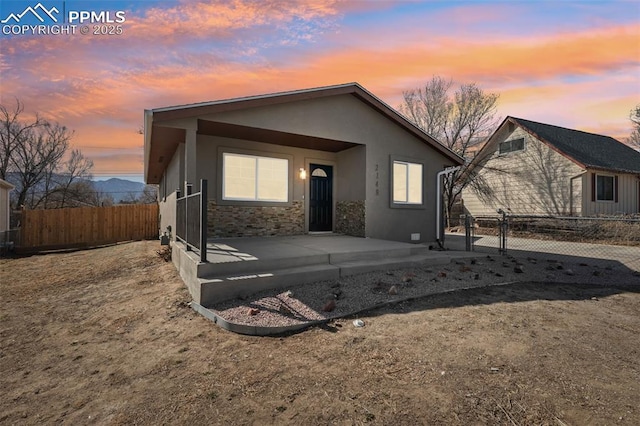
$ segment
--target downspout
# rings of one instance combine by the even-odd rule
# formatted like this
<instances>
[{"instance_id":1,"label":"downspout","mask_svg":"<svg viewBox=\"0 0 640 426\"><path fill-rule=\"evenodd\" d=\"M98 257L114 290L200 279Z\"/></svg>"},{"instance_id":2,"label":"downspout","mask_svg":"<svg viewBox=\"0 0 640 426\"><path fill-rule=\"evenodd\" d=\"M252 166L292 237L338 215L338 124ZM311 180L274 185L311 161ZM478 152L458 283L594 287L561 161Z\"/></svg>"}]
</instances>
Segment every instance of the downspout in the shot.
<instances>
[{"instance_id":1,"label":"downspout","mask_svg":"<svg viewBox=\"0 0 640 426\"><path fill-rule=\"evenodd\" d=\"M437 173L437 187L436 210L436 241L442 250L444 248L442 242L440 238L441 230L441 219L442 210L441 212L442 188L442 176L447 175L454 173L459 170L462 166L454 166L445 169Z\"/></svg>"},{"instance_id":2,"label":"downspout","mask_svg":"<svg viewBox=\"0 0 640 426\"><path fill-rule=\"evenodd\" d=\"M587 173L587 170L583 170L583 171L569 179L570 181L570 216L573 216L574 204L574 199L573 182L575 179L580 178L585 174ZM584 200L584 188L582 188L582 197ZM582 210L582 205L581 207L581 212Z\"/></svg>"}]
</instances>

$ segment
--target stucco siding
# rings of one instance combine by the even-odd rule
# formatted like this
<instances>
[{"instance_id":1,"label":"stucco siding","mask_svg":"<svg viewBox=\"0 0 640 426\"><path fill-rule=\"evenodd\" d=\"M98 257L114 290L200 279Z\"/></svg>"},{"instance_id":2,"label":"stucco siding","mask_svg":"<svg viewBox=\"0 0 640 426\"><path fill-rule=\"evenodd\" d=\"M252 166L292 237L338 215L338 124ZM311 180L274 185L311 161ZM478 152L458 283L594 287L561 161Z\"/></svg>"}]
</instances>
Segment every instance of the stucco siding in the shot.
<instances>
[{"instance_id":1,"label":"stucco siding","mask_svg":"<svg viewBox=\"0 0 640 426\"><path fill-rule=\"evenodd\" d=\"M165 172L162 180L159 197L160 229L160 233L164 233L169 225L171 228L171 235L175 240L176 220L176 193L179 187L183 192L184 172L184 145L182 144L176 151Z\"/></svg>"},{"instance_id":2,"label":"stucco siding","mask_svg":"<svg viewBox=\"0 0 640 426\"><path fill-rule=\"evenodd\" d=\"M336 195L338 201L353 201L364 200L366 196L366 146L362 145L344 151L338 152L336 156L337 162L340 166L340 173L336 177L338 188Z\"/></svg>"},{"instance_id":3,"label":"stucco siding","mask_svg":"<svg viewBox=\"0 0 640 426\"><path fill-rule=\"evenodd\" d=\"M215 121L307 135L331 139L365 144L379 137L376 131L391 126L398 127L386 119L382 119L381 114L377 112L352 95L345 95L314 99L226 112L203 117ZM371 120L372 115L375 119Z\"/></svg>"},{"instance_id":4,"label":"stucco siding","mask_svg":"<svg viewBox=\"0 0 640 426\"><path fill-rule=\"evenodd\" d=\"M462 194L465 209L474 216L495 215L497 209L506 209L514 214L547 215L560 215L579 214L583 208L583 203L581 187L576 181L584 181L583 170L576 164L520 128L517 128L499 141L505 141L524 138L525 142L524 150L500 154L497 143L494 151L481 162L481 169L473 183L466 188Z\"/></svg>"}]
</instances>

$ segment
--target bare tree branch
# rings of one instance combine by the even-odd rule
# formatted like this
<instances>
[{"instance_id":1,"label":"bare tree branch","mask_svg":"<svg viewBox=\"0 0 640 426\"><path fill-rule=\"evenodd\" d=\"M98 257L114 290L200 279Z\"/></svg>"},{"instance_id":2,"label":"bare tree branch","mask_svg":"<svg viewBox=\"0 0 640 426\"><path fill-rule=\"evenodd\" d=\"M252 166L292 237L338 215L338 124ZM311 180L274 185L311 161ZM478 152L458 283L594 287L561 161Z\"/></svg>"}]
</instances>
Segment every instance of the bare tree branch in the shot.
<instances>
[{"instance_id":1,"label":"bare tree branch","mask_svg":"<svg viewBox=\"0 0 640 426\"><path fill-rule=\"evenodd\" d=\"M633 129L631 134L627 139L627 144L637 149L640 149L640 103L635 108L631 110L630 115L630 119L633 125Z\"/></svg>"},{"instance_id":2,"label":"bare tree branch","mask_svg":"<svg viewBox=\"0 0 640 426\"><path fill-rule=\"evenodd\" d=\"M19 116L24 112L24 105L16 98L16 106L11 110L0 104L0 178L6 180L8 174L11 170L12 162L11 160L16 149L25 139L26 135L44 124L44 123L37 114L33 121L25 123L20 121Z\"/></svg>"},{"instance_id":3,"label":"bare tree branch","mask_svg":"<svg viewBox=\"0 0 640 426\"><path fill-rule=\"evenodd\" d=\"M498 124L495 118L498 94L486 93L474 83L461 85L453 94L450 93L453 83L435 75L423 88L416 89L403 92L403 102L397 109L420 128L460 156L466 159L470 147L487 138L492 130ZM444 183L444 195L447 220L450 220L450 211L457 198L465 187L473 182L475 175L468 170L470 161L467 161L460 170L447 176ZM481 189L487 187L479 182L476 188Z\"/></svg>"},{"instance_id":4,"label":"bare tree branch","mask_svg":"<svg viewBox=\"0 0 640 426\"><path fill-rule=\"evenodd\" d=\"M17 206L25 205L31 208L41 207L46 208L65 206L72 186L80 179L91 179L90 171L94 163L83 156L79 150L73 150L67 162L62 161L67 154L73 132L64 126L44 120L36 114L35 119L28 121L22 121L21 116L24 112L24 105L16 98L16 105L12 109L0 104L0 178L16 183L17 195L13 204Z\"/></svg>"}]
</instances>

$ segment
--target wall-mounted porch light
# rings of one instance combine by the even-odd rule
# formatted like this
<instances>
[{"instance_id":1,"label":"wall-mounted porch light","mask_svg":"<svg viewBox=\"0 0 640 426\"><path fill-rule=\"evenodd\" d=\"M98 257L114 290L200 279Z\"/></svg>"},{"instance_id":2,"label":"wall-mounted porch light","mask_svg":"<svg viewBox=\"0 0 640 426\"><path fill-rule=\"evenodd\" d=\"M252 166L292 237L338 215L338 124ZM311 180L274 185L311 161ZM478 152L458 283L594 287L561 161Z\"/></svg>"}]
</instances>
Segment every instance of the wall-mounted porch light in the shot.
<instances>
[{"instance_id":1,"label":"wall-mounted porch light","mask_svg":"<svg viewBox=\"0 0 640 426\"><path fill-rule=\"evenodd\" d=\"M306 180L307 174L306 170L304 168L300 168L299 171L299 176L301 180Z\"/></svg>"}]
</instances>

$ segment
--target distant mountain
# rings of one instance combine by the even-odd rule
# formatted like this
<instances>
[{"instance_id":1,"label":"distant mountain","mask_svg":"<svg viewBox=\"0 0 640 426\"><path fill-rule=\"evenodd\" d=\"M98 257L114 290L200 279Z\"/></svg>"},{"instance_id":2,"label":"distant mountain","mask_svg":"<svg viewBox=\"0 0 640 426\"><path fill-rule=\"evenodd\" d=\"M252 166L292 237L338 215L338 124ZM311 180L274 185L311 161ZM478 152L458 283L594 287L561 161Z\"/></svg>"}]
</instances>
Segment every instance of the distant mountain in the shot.
<instances>
[{"instance_id":1,"label":"distant mountain","mask_svg":"<svg viewBox=\"0 0 640 426\"><path fill-rule=\"evenodd\" d=\"M113 203L118 204L123 201L127 203L141 198L147 185L143 183L117 178L112 178L107 180L87 181L101 197L109 197L113 199ZM19 173L11 172L6 175L5 180L15 186L15 190L11 191L12 203L16 202L15 198L21 190L22 186ZM37 194L36 199L44 195L46 191L45 183L42 182L31 188L31 192ZM61 175L54 175L53 181L63 181L66 179ZM153 189L147 194L155 194L156 187L150 186ZM80 179L75 182L81 182L84 180Z\"/></svg>"},{"instance_id":2,"label":"distant mountain","mask_svg":"<svg viewBox=\"0 0 640 426\"><path fill-rule=\"evenodd\" d=\"M115 203L119 203L120 201L135 198L139 198L142 194L146 185L140 182L136 182L128 180L116 178L111 178L107 180L103 180L93 181L93 183L95 190L104 194L112 197Z\"/></svg>"}]
</instances>

